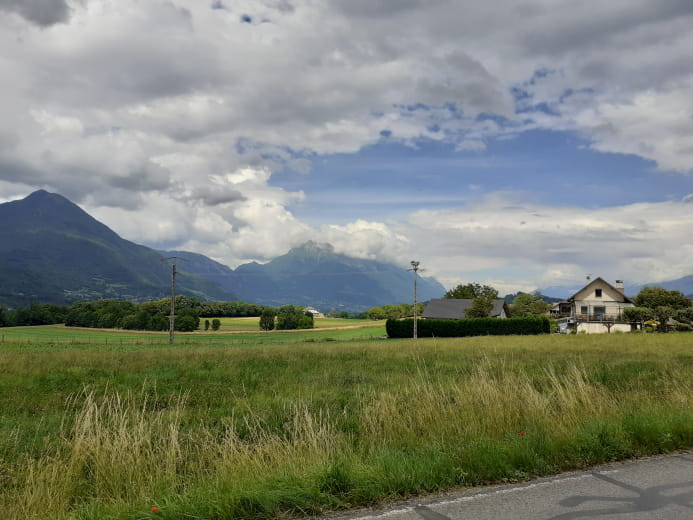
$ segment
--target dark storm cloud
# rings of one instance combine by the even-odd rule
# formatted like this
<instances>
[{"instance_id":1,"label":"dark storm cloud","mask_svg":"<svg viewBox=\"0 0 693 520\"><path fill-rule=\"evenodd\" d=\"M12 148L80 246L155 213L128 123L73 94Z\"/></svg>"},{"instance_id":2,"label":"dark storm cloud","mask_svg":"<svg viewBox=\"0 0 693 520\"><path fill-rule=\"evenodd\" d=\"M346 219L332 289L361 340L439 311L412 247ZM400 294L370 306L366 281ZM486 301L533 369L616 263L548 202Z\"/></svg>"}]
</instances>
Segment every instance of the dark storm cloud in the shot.
<instances>
[{"instance_id":1,"label":"dark storm cloud","mask_svg":"<svg viewBox=\"0 0 693 520\"><path fill-rule=\"evenodd\" d=\"M0 11L13 12L34 23L41 26L48 26L67 21L69 17L69 8L65 0L0 0Z\"/></svg>"},{"instance_id":2,"label":"dark storm cloud","mask_svg":"<svg viewBox=\"0 0 693 520\"><path fill-rule=\"evenodd\" d=\"M194 191L192 198L200 201L207 206L216 206L229 203L243 201L248 199L241 193L239 191L221 186L203 186Z\"/></svg>"},{"instance_id":3,"label":"dark storm cloud","mask_svg":"<svg viewBox=\"0 0 693 520\"><path fill-rule=\"evenodd\" d=\"M22 161L12 157L4 157L0 156L0 180L22 184L35 185L42 185L46 176L42 170L29 165Z\"/></svg>"},{"instance_id":4,"label":"dark storm cloud","mask_svg":"<svg viewBox=\"0 0 693 520\"><path fill-rule=\"evenodd\" d=\"M556 22L551 25L543 24L543 30L528 31L525 40L529 51L533 53L556 55L588 47L597 47L602 46L627 32L646 26L687 17L693 15L693 3L688 0L673 0L668 2L654 3L635 2L629 9L618 8L618 14L610 13L608 6L604 10L603 16L595 16L591 12L588 18L578 13L575 17L555 18ZM538 19L549 19L564 7L557 7L554 14L550 9L534 12Z\"/></svg>"},{"instance_id":5,"label":"dark storm cloud","mask_svg":"<svg viewBox=\"0 0 693 520\"><path fill-rule=\"evenodd\" d=\"M170 172L166 169L158 165L151 162L147 162L140 167L131 171L127 175L111 177L109 180L109 184L114 187L125 190L137 192L146 191L161 191L166 189L171 186Z\"/></svg>"},{"instance_id":6,"label":"dark storm cloud","mask_svg":"<svg viewBox=\"0 0 693 520\"><path fill-rule=\"evenodd\" d=\"M279 0L270 5L277 10L283 13L292 13L296 10L293 4L287 0Z\"/></svg>"},{"instance_id":7,"label":"dark storm cloud","mask_svg":"<svg viewBox=\"0 0 693 520\"><path fill-rule=\"evenodd\" d=\"M371 0L334 0L335 8L350 16L359 17L376 18L389 17L399 12L412 10L418 8L426 8L431 7L431 4L440 4L441 0L400 0L396 2L379 2Z\"/></svg>"},{"instance_id":8,"label":"dark storm cloud","mask_svg":"<svg viewBox=\"0 0 693 520\"><path fill-rule=\"evenodd\" d=\"M73 45L44 47L34 56L31 70L32 84L27 86L30 95L36 101L49 99L51 103L58 103L82 108L97 106L101 109L165 99L204 90L223 81L218 52L213 45L196 34L190 11L166 2L156 4L152 3L141 17L129 23L114 15L110 29L92 37L91 33L74 29L69 32L77 43Z\"/></svg>"}]
</instances>

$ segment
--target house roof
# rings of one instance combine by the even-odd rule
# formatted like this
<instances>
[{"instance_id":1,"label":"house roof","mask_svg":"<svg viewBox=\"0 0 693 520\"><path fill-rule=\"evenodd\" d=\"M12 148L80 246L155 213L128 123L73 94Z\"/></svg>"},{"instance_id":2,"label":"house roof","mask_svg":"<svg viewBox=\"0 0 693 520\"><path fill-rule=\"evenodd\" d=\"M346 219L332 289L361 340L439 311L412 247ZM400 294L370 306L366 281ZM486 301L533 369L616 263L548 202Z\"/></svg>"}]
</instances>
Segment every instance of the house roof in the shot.
<instances>
[{"instance_id":1,"label":"house roof","mask_svg":"<svg viewBox=\"0 0 693 520\"><path fill-rule=\"evenodd\" d=\"M599 282L603 283L614 291L623 295L623 301L627 303L635 303L632 299L628 297L619 289L618 289L602 278L601 277L597 277L581 289L579 290L568 299L569 303L575 300L576 296L586 289L595 284Z\"/></svg>"},{"instance_id":2,"label":"house roof","mask_svg":"<svg viewBox=\"0 0 693 520\"><path fill-rule=\"evenodd\" d=\"M466 312L473 304L474 299L453 299L444 298L440 299L431 299L427 305L422 315L423 318L454 319L461 319L466 316ZM491 317L496 317L500 315L505 307L506 315L509 315L504 299L493 300L493 308L490 314Z\"/></svg>"}]
</instances>

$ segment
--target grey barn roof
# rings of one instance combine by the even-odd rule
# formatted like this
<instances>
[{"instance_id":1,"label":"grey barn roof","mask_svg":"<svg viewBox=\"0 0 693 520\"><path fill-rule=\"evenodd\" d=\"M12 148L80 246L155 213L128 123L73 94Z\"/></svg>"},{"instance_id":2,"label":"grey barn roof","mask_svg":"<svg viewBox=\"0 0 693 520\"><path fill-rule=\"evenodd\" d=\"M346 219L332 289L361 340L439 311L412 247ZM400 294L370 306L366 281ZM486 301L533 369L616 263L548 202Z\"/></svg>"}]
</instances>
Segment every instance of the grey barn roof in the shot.
<instances>
[{"instance_id":1,"label":"grey barn roof","mask_svg":"<svg viewBox=\"0 0 693 520\"><path fill-rule=\"evenodd\" d=\"M467 309L471 307L473 303L473 299L450 299L444 298L442 299L431 299L427 305L422 315L423 318L452 319L460 319L465 318ZM491 317L497 317L501 315L506 302L502 299L497 299L493 301L493 308L490 314Z\"/></svg>"}]
</instances>

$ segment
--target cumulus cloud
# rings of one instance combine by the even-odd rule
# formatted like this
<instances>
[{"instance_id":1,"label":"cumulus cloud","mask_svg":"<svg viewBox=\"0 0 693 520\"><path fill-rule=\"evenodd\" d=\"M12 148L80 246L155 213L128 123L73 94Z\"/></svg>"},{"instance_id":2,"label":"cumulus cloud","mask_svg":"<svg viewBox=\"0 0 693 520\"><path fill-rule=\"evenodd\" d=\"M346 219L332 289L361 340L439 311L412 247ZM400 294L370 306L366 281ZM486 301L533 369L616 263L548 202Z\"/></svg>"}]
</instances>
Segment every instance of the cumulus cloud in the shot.
<instances>
[{"instance_id":1,"label":"cumulus cloud","mask_svg":"<svg viewBox=\"0 0 693 520\"><path fill-rule=\"evenodd\" d=\"M394 231L391 226L381 222L371 222L360 219L342 226L336 225L323 226L320 231L320 236L324 241L333 245L335 251L360 258L400 263L412 249L405 234Z\"/></svg>"},{"instance_id":2,"label":"cumulus cloud","mask_svg":"<svg viewBox=\"0 0 693 520\"><path fill-rule=\"evenodd\" d=\"M490 283L503 292L530 291L540 287L577 285L588 272L610 280L624 279L633 284L669 280L690 274L688 255L693 249L688 237L693 221L693 212L685 202L642 203L596 209L530 204L524 194L490 193L476 203L460 209L422 210L411 214L407 222L373 222L358 220L342 226L331 225L320 227L319 240L334 244L336 250L359 257L383 259L406 267L410 259L419 259L427 270L448 287L472 281Z\"/></svg>"},{"instance_id":3,"label":"cumulus cloud","mask_svg":"<svg viewBox=\"0 0 693 520\"><path fill-rule=\"evenodd\" d=\"M674 279L691 273L687 257L693 247L689 240L689 231L693 225L693 211L682 202L642 203L596 209L528 204L526 198L502 194L491 194L475 204L463 209L441 211L423 210L412 215L408 226L411 243L425 244L428 252L428 266L448 285L466 281L484 279L508 290L530 289L555 285L575 285L588 273L594 273L609 279L624 279L633 284ZM392 232L402 232L404 228L395 226Z\"/></svg>"}]
</instances>

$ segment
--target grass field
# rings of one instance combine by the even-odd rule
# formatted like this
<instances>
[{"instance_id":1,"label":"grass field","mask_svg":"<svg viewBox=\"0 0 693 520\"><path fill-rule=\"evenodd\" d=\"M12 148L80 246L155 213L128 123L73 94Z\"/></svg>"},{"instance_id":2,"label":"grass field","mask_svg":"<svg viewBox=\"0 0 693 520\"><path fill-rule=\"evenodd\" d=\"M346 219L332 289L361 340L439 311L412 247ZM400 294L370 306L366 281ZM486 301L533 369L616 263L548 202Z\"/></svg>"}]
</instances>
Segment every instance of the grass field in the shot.
<instances>
[{"instance_id":1,"label":"grass field","mask_svg":"<svg viewBox=\"0 0 693 520\"><path fill-rule=\"evenodd\" d=\"M316 329L332 329L337 328L341 329L348 328L363 328L380 327L384 326L384 321L365 320L333 318L324 317L326 318L314 318L314 325ZM259 329L259 318L255 317L245 317L243 318L217 318L221 321L220 333L229 332L257 332ZM204 321L207 319L211 322L213 318L204 318L201 321L202 328L204 328Z\"/></svg>"},{"instance_id":2,"label":"grass field","mask_svg":"<svg viewBox=\"0 0 693 520\"><path fill-rule=\"evenodd\" d=\"M349 320L333 318L316 318L314 330L278 331L265 332L259 330L258 318L220 318L221 326L219 331L198 331L190 333L175 332L175 343L179 345L218 345L223 346L252 344L257 345L279 343L343 340L368 340L386 336L384 320ZM11 349L13 345L21 349L31 346L38 348L73 348L81 345L90 346L111 346L115 348L134 346L168 346L169 337L168 332L138 332L119 330L106 330L65 327L61 325L47 325L49 326L0 328L0 343L7 349Z\"/></svg>"},{"instance_id":3,"label":"grass field","mask_svg":"<svg viewBox=\"0 0 693 520\"><path fill-rule=\"evenodd\" d=\"M314 514L463 485L518 480L616 459L693 447L693 334L509 337L488 337L457 339L378 340L379 328L290 333L193 333L198 342L187 344L146 343L148 335L128 335L122 345L115 340L121 334L56 328L2 329L6 342L0 345L0 510L5 518L97 519L184 518L208 519L273 518ZM46 339L77 333L85 336L55 342Z\"/></svg>"}]
</instances>

